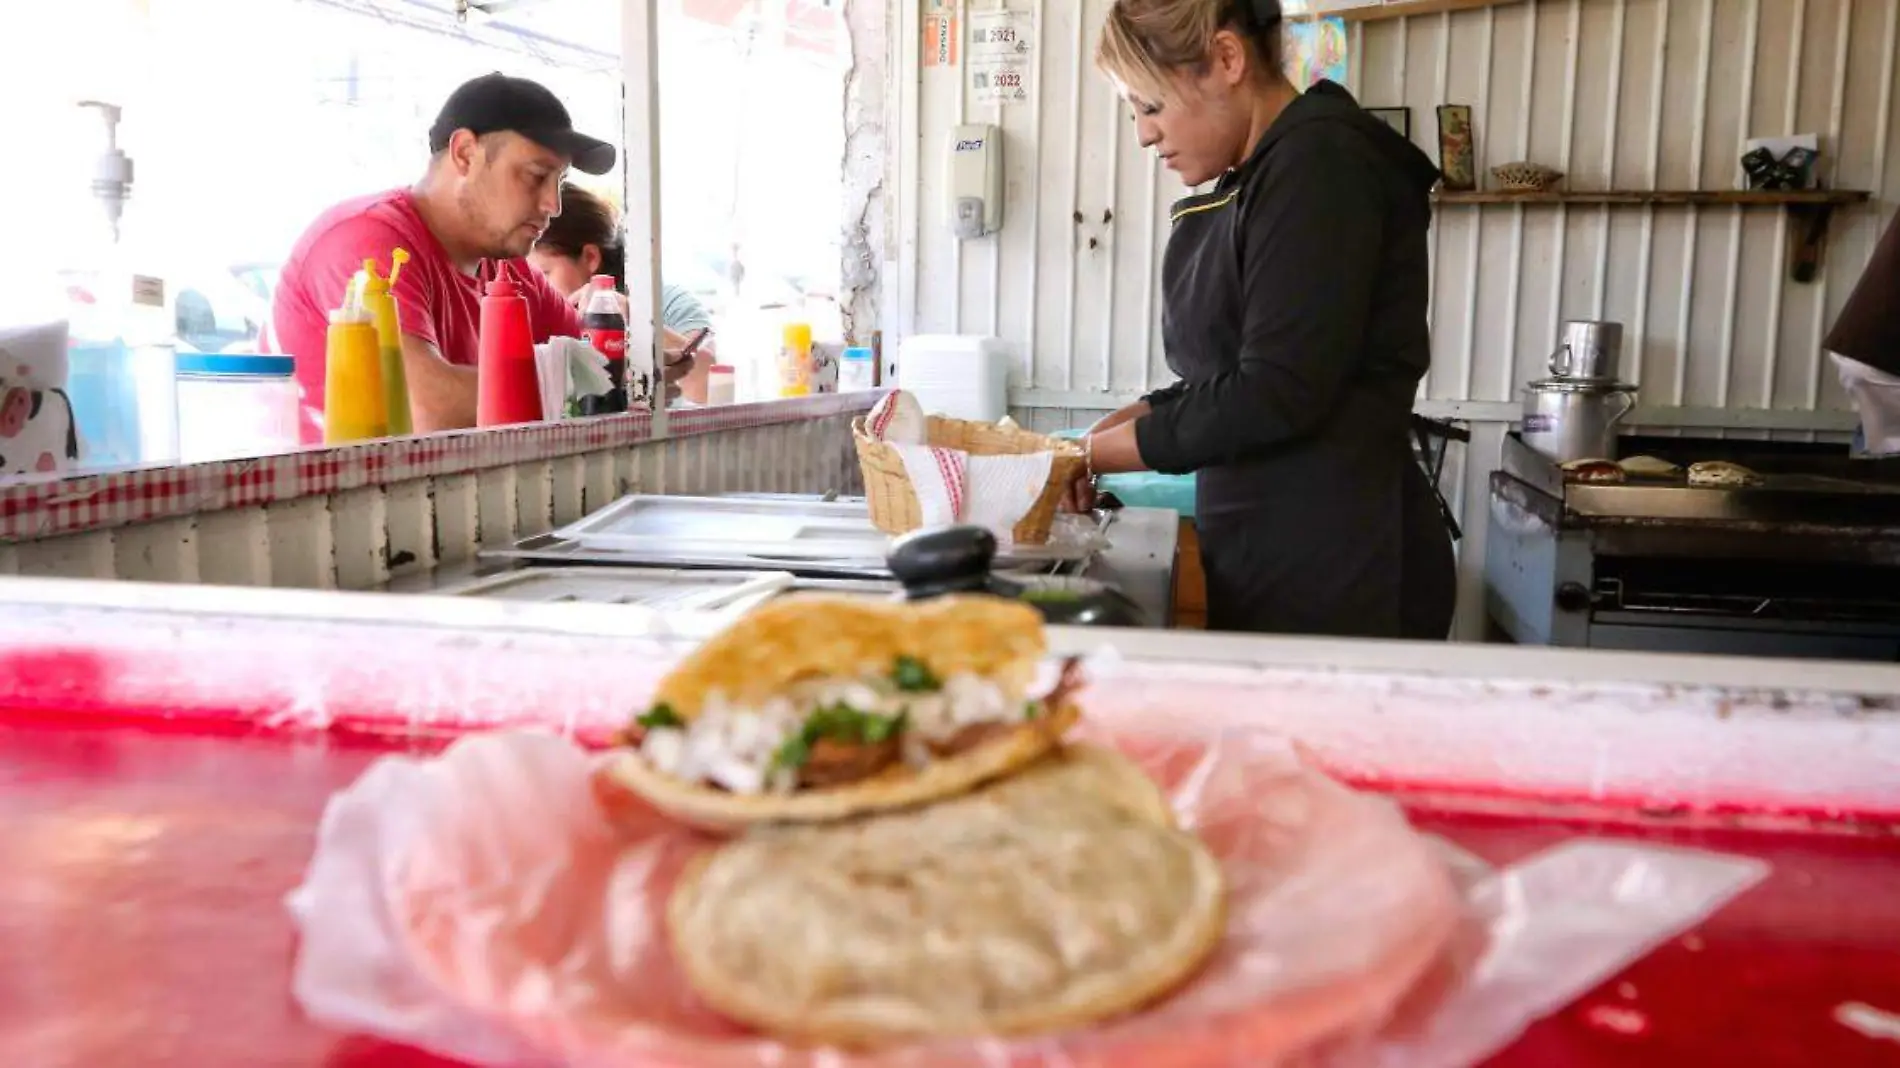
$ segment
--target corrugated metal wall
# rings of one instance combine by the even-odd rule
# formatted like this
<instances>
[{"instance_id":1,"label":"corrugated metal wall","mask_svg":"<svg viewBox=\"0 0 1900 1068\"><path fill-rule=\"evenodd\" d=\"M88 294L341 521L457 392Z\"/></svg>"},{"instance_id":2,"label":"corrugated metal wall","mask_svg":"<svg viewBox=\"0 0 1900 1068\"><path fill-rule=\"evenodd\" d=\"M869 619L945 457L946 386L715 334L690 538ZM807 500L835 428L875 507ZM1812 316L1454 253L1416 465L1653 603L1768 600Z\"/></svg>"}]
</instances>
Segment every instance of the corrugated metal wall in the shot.
<instances>
[{"instance_id":1,"label":"corrugated metal wall","mask_svg":"<svg viewBox=\"0 0 1900 1068\"><path fill-rule=\"evenodd\" d=\"M1732 189L1744 138L1812 132L1822 135L1823 179L1833 187L1875 190L1876 204L1836 214L1822 278L1807 286L1788 280L1789 217L1775 208L1445 206L1432 234L1434 363L1420 410L1472 420L1474 444L1446 470L1446 490L1465 514L1466 604L1475 600L1484 480L1519 388L1540 366L1565 318L1611 318L1626 324L1625 375L1639 382L1646 422L1745 433L1839 431L1852 422L1819 340L1856 279L1900 193L1900 164L1886 164L1900 137L1895 64L1900 0L1532 0L1489 9L1353 25L1350 86L1366 106L1410 106L1414 139L1436 159L1436 104L1472 104L1480 168L1525 158L1565 170L1571 189ZM1012 399L1020 422L1043 429L1076 425L1167 380L1154 297L1168 204L1184 190L1134 143L1130 121L1088 59L1108 0L949 0L961 13L1004 6L1037 13L1039 61L1028 105L974 108L959 69L918 65L919 3L906 5L904 57L917 77L906 103L919 137L900 152L899 189L918 194L902 207L899 238L907 257L897 297L899 329L995 334L1013 345L1020 363ZM960 119L1003 126L1008 176L1004 232L989 240L959 244L948 233L943 165L949 126ZM1460 633L1478 633L1467 611Z\"/></svg>"}]
</instances>

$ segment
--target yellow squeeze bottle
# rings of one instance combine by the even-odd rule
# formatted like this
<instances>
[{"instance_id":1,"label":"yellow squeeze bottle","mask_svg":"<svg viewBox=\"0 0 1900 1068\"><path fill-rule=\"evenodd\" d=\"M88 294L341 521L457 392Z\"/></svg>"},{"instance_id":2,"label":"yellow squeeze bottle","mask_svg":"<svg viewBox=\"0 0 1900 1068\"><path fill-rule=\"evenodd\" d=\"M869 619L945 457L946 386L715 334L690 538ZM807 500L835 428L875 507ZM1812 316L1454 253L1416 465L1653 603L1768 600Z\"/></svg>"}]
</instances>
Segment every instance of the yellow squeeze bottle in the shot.
<instances>
[{"instance_id":1,"label":"yellow squeeze bottle","mask_svg":"<svg viewBox=\"0 0 1900 1068\"><path fill-rule=\"evenodd\" d=\"M378 336L382 389L388 424L388 435L409 435L413 429L402 350L399 309L392 292L401 267L410 257L400 246L392 252L392 268L387 278L380 277L376 259L366 259L357 279L363 305L373 321Z\"/></svg>"},{"instance_id":2,"label":"yellow squeeze bottle","mask_svg":"<svg viewBox=\"0 0 1900 1068\"><path fill-rule=\"evenodd\" d=\"M812 330L809 324L797 322L783 326L782 343L778 359L779 381L779 395L784 398L805 396L811 393L812 363Z\"/></svg>"},{"instance_id":3,"label":"yellow squeeze bottle","mask_svg":"<svg viewBox=\"0 0 1900 1068\"><path fill-rule=\"evenodd\" d=\"M331 312L327 338L324 433L326 445L387 436L389 431L379 338L372 316L364 306L360 287L353 281L346 294L343 306Z\"/></svg>"}]
</instances>

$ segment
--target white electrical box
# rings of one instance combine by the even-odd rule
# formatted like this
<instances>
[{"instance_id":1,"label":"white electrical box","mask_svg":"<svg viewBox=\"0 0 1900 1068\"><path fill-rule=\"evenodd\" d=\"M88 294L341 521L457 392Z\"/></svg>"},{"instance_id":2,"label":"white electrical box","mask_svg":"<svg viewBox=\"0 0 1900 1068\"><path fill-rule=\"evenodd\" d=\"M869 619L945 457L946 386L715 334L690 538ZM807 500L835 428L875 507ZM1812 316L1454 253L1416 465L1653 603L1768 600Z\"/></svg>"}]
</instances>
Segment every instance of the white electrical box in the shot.
<instances>
[{"instance_id":1,"label":"white electrical box","mask_svg":"<svg viewBox=\"0 0 1900 1068\"><path fill-rule=\"evenodd\" d=\"M1003 179L1002 136L999 127L986 124L966 124L953 127L948 166L948 209L953 233L960 240L977 239L994 233L1001 229L1003 205Z\"/></svg>"}]
</instances>

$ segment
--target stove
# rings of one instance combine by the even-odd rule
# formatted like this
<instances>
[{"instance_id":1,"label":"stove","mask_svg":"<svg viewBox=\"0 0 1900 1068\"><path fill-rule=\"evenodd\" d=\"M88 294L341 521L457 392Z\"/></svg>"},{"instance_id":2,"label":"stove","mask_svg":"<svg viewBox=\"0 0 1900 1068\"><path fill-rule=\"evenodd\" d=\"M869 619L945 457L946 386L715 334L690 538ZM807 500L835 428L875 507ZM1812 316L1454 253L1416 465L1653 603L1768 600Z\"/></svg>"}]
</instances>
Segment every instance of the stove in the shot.
<instances>
[{"instance_id":1,"label":"stove","mask_svg":"<svg viewBox=\"0 0 1900 1068\"><path fill-rule=\"evenodd\" d=\"M1666 478L1631 478L1619 484L1578 483L1514 433L1506 437L1501 466L1491 477L1485 567L1486 610L1496 632L1519 643L1628 650L1900 661L1900 460L1851 459L1840 446L1753 441L1625 437L1620 454L1657 456L1681 467L1709 459L1739 463L1762 476L1759 484L1741 488L1691 487L1682 472Z\"/></svg>"}]
</instances>

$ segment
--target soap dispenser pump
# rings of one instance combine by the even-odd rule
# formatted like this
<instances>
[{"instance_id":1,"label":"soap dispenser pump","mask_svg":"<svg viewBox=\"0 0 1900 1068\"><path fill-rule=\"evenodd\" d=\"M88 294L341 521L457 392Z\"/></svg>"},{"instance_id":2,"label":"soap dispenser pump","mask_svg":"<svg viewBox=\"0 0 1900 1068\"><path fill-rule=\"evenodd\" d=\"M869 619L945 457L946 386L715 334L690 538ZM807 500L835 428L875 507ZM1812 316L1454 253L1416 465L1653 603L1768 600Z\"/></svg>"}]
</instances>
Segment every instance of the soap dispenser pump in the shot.
<instances>
[{"instance_id":1,"label":"soap dispenser pump","mask_svg":"<svg viewBox=\"0 0 1900 1068\"><path fill-rule=\"evenodd\" d=\"M114 242L119 241L125 203L130 197L134 174L133 161L117 146L116 131L122 116L122 109L116 105L100 101L82 101L79 106L86 109L95 109L103 121L105 132L105 150L96 158L91 187L94 196L101 201Z\"/></svg>"}]
</instances>

